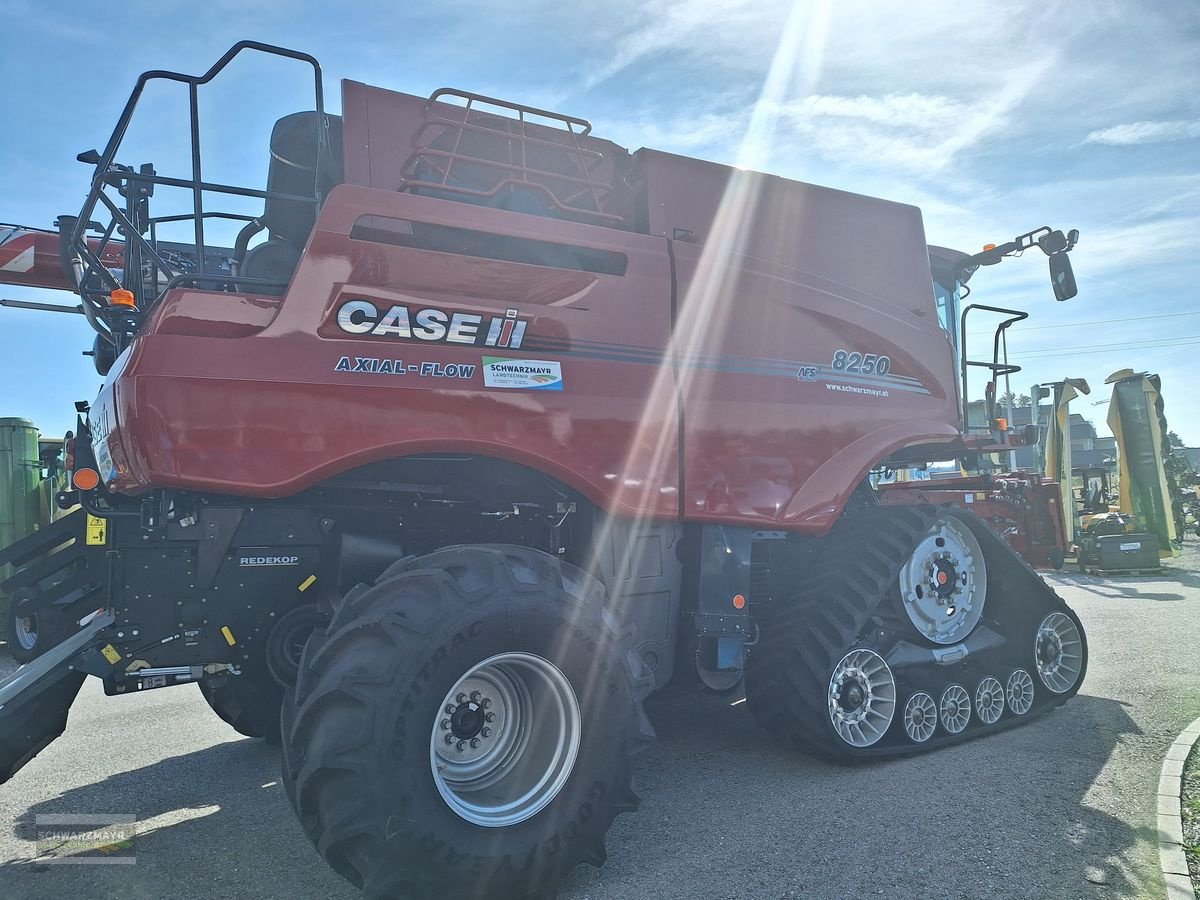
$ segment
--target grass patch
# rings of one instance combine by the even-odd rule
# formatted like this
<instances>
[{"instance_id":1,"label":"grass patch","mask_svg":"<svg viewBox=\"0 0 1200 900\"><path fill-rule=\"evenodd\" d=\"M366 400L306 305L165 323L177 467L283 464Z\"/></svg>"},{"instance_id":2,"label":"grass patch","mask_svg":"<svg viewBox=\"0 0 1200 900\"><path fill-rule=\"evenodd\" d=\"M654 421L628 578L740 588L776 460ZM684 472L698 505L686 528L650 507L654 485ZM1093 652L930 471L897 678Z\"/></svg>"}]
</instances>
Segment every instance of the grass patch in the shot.
<instances>
[{"instance_id":1,"label":"grass patch","mask_svg":"<svg viewBox=\"0 0 1200 900\"><path fill-rule=\"evenodd\" d=\"M1181 810L1183 829L1183 851L1187 860L1194 887L1200 897L1200 745L1194 746L1185 764L1182 782Z\"/></svg>"}]
</instances>

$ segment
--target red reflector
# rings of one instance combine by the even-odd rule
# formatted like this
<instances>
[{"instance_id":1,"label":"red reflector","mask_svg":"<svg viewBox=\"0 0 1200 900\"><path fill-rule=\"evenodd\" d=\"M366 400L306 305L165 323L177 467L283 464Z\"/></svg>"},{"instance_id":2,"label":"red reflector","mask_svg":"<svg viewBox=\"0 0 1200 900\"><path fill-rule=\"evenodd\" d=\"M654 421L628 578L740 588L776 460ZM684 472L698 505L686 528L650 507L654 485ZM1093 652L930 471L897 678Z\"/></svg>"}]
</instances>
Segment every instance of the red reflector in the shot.
<instances>
[{"instance_id":1,"label":"red reflector","mask_svg":"<svg viewBox=\"0 0 1200 900\"><path fill-rule=\"evenodd\" d=\"M741 610L745 608L746 604L746 598L742 594L737 594L732 599L732 603L735 609Z\"/></svg>"},{"instance_id":2,"label":"red reflector","mask_svg":"<svg viewBox=\"0 0 1200 900\"><path fill-rule=\"evenodd\" d=\"M72 483L76 489L84 491L90 491L98 487L100 480L98 473L94 469L88 468L83 468L74 472L72 478Z\"/></svg>"}]
</instances>

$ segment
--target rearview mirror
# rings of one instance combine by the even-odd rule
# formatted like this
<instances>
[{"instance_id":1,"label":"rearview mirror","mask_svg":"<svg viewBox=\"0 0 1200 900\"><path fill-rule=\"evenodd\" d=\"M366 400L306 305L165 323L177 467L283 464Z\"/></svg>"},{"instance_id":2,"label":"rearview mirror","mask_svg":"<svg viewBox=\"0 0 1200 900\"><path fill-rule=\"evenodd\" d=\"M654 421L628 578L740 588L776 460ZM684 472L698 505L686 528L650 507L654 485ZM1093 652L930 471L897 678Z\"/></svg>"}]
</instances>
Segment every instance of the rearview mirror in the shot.
<instances>
[{"instance_id":1,"label":"rearview mirror","mask_svg":"<svg viewBox=\"0 0 1200 900\"><path fill-rule=\"evenodd\" d=\"M1038 444L1039 440L1039 430L1036 425L1030 424L1024 427L1023 432L1023 444L1026 446L1034 446Z\"/></svg>"},{"instance_id":2,"label":"rearview mirror","mask_svg":"<svg viewBox=\"0 0 1200 900\"><path fill-rule=\"evenodd\" d=\"M1049 269L1052 286L1056 300L1063 301L1073 298L1077 293L1077 286L1069 256L1065 251L1049 256Z\"/></svg>"}]
</instances>

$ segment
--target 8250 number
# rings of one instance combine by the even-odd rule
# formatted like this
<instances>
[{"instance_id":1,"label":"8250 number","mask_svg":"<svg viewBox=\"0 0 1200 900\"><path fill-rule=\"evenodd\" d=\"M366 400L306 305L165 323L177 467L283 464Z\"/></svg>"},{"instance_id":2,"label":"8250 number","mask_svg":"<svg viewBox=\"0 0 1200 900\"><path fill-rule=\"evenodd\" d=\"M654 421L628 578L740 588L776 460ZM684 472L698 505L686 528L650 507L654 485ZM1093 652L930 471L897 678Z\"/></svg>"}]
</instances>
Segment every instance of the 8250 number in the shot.
<instances>
[{"instance_id":1,"label":"8250 number","mask_svg":"<svg viewBox=\"0 0 1200 900\"><path fill-rule=\"evenodd\" d=\"M887 355L865 354L838 349L835 353L832 360L832 367L835 371L860 374L885 376L889 374L891 369L891 360Z\"/></svg>"}]
</instances>

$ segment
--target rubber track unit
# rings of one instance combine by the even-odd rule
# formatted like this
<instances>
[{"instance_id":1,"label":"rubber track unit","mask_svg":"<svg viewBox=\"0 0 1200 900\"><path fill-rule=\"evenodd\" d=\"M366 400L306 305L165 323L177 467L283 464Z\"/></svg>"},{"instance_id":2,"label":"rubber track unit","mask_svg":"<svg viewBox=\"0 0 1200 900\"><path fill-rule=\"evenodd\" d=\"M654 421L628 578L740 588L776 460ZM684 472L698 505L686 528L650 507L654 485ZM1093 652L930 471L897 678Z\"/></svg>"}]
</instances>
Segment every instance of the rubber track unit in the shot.
<instances>
[{"instance_id":1,"label":"rubber track unit","mask_svg":"<svg viewBox=\"0 0 1200 900\"><path fill-rule=\"evenodd\" d=\"M632 784L632 758L654 741L653 731L640 705L654 681L633 650L633 632L621 633L604 604L604 587L578 570L546 554L520 547L482 545L453 547L395 563L371 586L359 585L345 596L326 630L314 633L305 647L298 682L284 700L283 781L304 830L332 867L370 898L530 900L555 896L558 881L580 862L600 866L605 860L603 837L616 815L639 806ZM584 714L583 743L570 780L551 804L529 820L502 829L480 828L459 818L436 792L430 768L429 739L445 692L480 650L485 656L511 648L538 652L542 652L571 677ZM584 687L570 673L581 669L592 676Z\"/></svg>"},{"instance_id":2,"label":"rubber track unit","mask_svg":"<svg viewBox=\"0 0 1200 900\"><path fill-rule=\"evenodd\" d=\"M810 753L837 760L914 754L1020 724L1074 696L1086 675L1086 639L1078 619L1042 578L976 517L967 512L929 506L872 507L844 516L824 538L781 542L768 548L770 594L754 601L753 612L762 638L752 649L747 668L747 701L760 726ZM981 545L988 568L988 591L983 621L957 649L966 651L965 657L946 663L949 648L933 645L916 632L902 610L897 576L921 539L942 516L953 516L967 524ZM980 679L992 674L1002 681L1016 667L1024 668L1035 681L1034 709L1020 717L1007 712L995 723L987 726L974 715L965 731L953 735L940 728L926 743L914 744L903 731L903 706L912 693L923 689L938 701L945 686L960 683L972 697ZM852 747L838 738L829 718L828 689L833 668L848 651L859 648L874 650L890 663L897 686L896 709L886 735L871 748ZM1038 681L1033 640L1042 617L1053 611L1062 611L1073 620L1083 639L1084 668L1070 691L1055 695Z\"/></svg>"}]
</instances>

